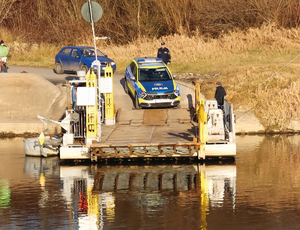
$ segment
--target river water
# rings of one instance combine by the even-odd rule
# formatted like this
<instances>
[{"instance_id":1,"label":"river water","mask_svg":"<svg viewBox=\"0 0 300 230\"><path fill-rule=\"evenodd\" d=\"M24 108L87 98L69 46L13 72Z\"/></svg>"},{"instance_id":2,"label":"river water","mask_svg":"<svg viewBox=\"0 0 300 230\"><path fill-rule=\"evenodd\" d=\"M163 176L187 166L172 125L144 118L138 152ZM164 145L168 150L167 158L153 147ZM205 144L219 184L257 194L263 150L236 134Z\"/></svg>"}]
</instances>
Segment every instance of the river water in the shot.
<instances>
[{"instance_id":1,"label":"river water","mask_svg":"<svg viewBox=\"0 0 300 230\"><path fill-rule=\"evenodd\" d=\"M194 229L249 229L254 230L281 229L300 229L300 135L286 136L237 136L237 156L235 162L209 162L202 164L191 164L123 165L62 165L56 157L46 158L25 157L22 138L0 140L0 229L136 229Z\"/></svg>"}]
</instances>

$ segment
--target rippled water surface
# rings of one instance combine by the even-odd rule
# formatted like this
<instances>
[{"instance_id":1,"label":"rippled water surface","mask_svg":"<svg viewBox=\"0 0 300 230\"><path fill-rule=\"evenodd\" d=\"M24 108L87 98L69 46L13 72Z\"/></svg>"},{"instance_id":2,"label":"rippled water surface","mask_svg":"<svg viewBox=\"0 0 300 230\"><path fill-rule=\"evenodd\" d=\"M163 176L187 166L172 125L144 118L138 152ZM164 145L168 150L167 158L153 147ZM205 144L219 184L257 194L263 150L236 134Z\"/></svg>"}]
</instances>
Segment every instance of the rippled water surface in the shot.
<instances>
[{"instance_id":1,"label":"rippled water surface","mask_svg":"<svg viewBox=\"0 0 300 230\"><path fill-rule=\"evenodd\" d=\"M60 164L58 157L46 158L25 157L22 138L0 140L0 229L167 229L253 229L257 230L276 229L300 229L300 136L246 136L237 138L237 157L234 163L217 162L201 164L168 165L128 165L124 166L88 165L69 166Z\"/></svg>"}]
</instances>

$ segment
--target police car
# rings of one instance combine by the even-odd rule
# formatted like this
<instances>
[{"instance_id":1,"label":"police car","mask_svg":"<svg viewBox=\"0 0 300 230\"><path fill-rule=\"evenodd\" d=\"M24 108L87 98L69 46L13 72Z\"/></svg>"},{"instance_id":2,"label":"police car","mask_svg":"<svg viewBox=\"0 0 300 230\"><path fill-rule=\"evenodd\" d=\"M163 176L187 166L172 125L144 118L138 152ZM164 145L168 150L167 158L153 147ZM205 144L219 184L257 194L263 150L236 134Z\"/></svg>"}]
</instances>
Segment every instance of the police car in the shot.
<instances>
[{"instance_id":1,"label":"police car","mask_svg":"<svg viewBox=\"0 0 300 230\"><path fill-rule=\"evenodd\" d=\"M177 75L172 76L172 75L169 69L164 63L161 58L147 57L142 57L138 58L134 58L126 69L125 76L125 91L128 95L129 92L134 98L134 104L136 109L154 107L174 107L180 105L180 90L174 79Z\"/></svg>"}]
</instances>

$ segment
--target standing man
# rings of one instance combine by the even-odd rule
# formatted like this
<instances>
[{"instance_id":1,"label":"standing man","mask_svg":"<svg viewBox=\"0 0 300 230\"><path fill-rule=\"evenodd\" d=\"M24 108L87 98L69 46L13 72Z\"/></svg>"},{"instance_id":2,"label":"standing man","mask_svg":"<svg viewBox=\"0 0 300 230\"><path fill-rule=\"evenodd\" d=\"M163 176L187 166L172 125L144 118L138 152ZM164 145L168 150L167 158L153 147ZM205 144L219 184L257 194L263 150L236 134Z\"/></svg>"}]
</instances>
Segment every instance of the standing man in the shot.
<instances>
[{"instance_id":1,"label":"standing man","mask_svg":"<svg viewBox=\"0 0 300 230\"><path fill-rule=\"evenodd\" d=\"M7 72L6 61L7 56L9 52L7 47L4 45L4 41L2 39L0 42L0 54L1 68L1 72L4 71L2 72Z\"/></svg>"},{"instance_id":2,"label":"standing man","mask_svg":"<svg viewBox=\"0 0 300 230\"><path fill-rule=\"evenodd\" d=\"M217 83L217 87L215 93L215 99L217 100L218 106L219 109L223 109L224 102L224 98L226 95L225 89L222 86L221 82L217 82L216 85Z\"/></svg>"},{"instance_id":3,"label":"standing man","mask_svg":"<svg viewBox=\"0 0 300 230\"><path fill-rule=\"evenodd\" d=\"M163 41L161 44L161 48L158 49L157 57L160 58L162 58L163 62L167 65L171 63L171 57L169 49L165 47L165 43Z\"/></svg>"}]
</instances>

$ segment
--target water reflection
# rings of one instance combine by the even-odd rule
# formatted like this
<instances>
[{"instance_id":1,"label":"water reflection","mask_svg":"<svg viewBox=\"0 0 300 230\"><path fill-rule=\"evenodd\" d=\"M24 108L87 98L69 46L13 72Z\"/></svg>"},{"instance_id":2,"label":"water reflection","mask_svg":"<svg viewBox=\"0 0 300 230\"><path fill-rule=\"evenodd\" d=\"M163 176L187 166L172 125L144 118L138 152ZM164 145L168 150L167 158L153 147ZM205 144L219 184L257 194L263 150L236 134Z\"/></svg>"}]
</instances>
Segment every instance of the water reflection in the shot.
<instances>
[{"instance_id":1,"label":"water reflection","mask_svg":"<svg viewBox=\"0 0 300 230\"><path fill-rule=\"evenodd\" d=\"M28 175L35 178L36 179L40 179L41 175L42 174L47 177L56 177L60 175L60 168L59 161L58 157L50 157L46 158L42 157L33 157L27 156L25 157L24 168L24 172Z\"/></svg>"},{"instance_id":2,"label":"water reflection","mask_svg":"<svg viewBox=\"0 0 300 230\"><path fill-rule=\"evenodd\" d=\"M0 209L5 209L10 207L10 193L11 193L9 185L9 180L5 179L0 179Z\"/></svg>"},{"instance_id":3,"label":"water reflection","mask_svg":"<svg viewBox=\"0 0 300 230\"><path fill-rule=\"evenodd\" d=\"M49 203L50 202L51 202L55 199L53 195L49 192L50 188L46 187L46 178L52 178L59 177L60 175L59 161L57 157L50 157L46 158L42 157L33 157L27 156L25 157L24 168L24 172L34 178L39 180L40 186L42 190L38 203L39 208L47 208Z\"/></svg>"},{"instance_id":4,"label":"water reflection","mask_svg":"<svg viewBox=\"0 0 300 230\"><path fill-rule=\"evenodd\" d=\"M239 195L240 203L243 203L250 208L257 210L257 212L266 212L275 213L284 209L287 210L293 209L300 204L299 193L300 195L300 170L299 166L300 162L300 139L298 135L276 135L274 136L262 136L260 145L254 148L245 149L241 149L240 154L237 160L238 170L238 178L244 178L238 181Z\"/></svg>"},{"instance_id":5,"label":"water reflection","mask_svg":"<svg viewBox=\"0 0 300 230\"><path fill-rule=\"evenodd\" d=\"M47 158L25 157L24 172L32 177L39 180L42 191L38 203L41 208L46 207L53 198L46 186L48 178L59 177L59 191L64 200L67 205L67 213L72 214L71 221L72 228L95 229L102 229L107 225L118 225L121 220L115 214L127 212L137 216L128 217L128 221L132 221L133 218L150 215L160 212L167 216L171 214L173 208L167 208L173 206L172 202L176 202L176 208L188 209L191 200L197 208L196 215L202 216L198 223L205 229L206 227L206 216L209 212L209 206L213 207L222 207L226 198L231 204L233 210L235 206L236 186L236 167L234 164L230 165L202 165L198 164L192 165L164 165L142 166L109 166L85 165L71 166L59 165L56 158Z\"/></svg>"},{"instance_id":6,"label":"water reflection","mask_svg":"<svg viewBox=\"0 0 300 230\"><path fill-rule=\"evenodd\" d=\"M174 166L170 165L160 166L155 166L104 166L100 167L92 166L60 166L60 176L62 184L61 191L67 202L71 213L74 213L73 218L79 227L84 226L94 227L96 229L102 229L105 223L109 224L120 220L116 220L116 212L124 207L123 200L127 194L125 203L129 200L133 201L133 207L127 206L126 208L129 213L139 211L139 215L144 215L152 212L165 211L171 200L177 200L179 206L186 206L191 195L198 204L198 208L204 216L209 210L209 202L212 207L219 207L223 205L226 193L232 204L233 209L235 205L236 187L236 165L186 165ZM202 225L205 225L205 217L202 217ZM176 196L181 200L173 197Z\"/></svg>"},{"instance_id":7,"label":"water reflection","mask_svg":"<svg viewBox=\"0 0 300 230\"><path fill-rule=\"evenodd\" d=\"M174 165L109 166L101 165L79 165L73 166L59 165L59 158L45 158L25 157L22 139L0 140L0 229L26 229L185 229L281 229L298 229L300 202L300 175L299 171L300 157L300 136L239 136L237 140L237 156L235 164L224 164L224 162L216 164Z\"/></svg>"}]
</instances>

